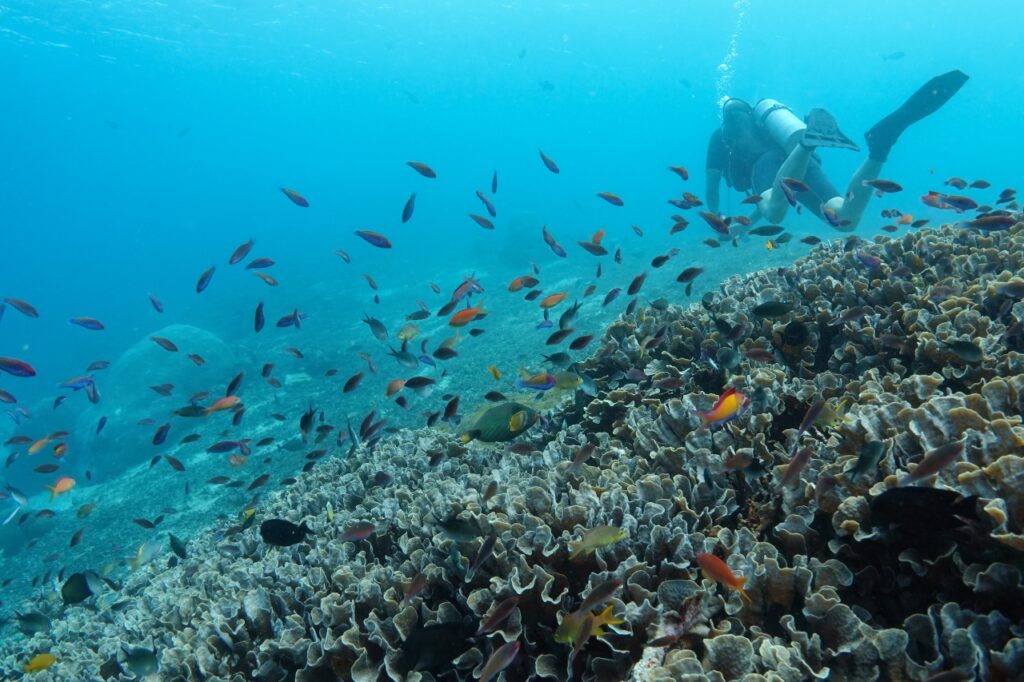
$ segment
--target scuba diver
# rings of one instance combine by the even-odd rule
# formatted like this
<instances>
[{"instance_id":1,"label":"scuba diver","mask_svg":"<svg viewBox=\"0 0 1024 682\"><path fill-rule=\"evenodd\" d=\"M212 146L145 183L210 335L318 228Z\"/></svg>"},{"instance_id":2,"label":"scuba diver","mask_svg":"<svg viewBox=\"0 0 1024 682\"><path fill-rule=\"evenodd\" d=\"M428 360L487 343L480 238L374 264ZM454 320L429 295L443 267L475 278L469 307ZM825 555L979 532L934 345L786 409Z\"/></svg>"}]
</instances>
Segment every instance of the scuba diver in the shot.
<instances>
[{"instance_id":1,"label":"scuba diver","mask_svg":"<svg viewBox=\"0 0 1024 682\"><path fill-rule=\"evenodd\" d=\"M781 222L790 203L795 200L840 231L853 231L860 219L874 189L864 182L877 179L893 145L909 126L935 112L957 92L969 78L965 73L955 70L933 78L919 89L900 107L877 123L865 135L870 154L850 179L845 196L836 189L824 174L815 149L830 147L859 151L859 147L840 131L834 117L822 108L811 109L802 122L789 108L775 100L762 98L754 107L741 99L727 98L722 106L722 124L710 137L706 162L706 200L711 212L718 215L720 181L724 176L727 186L751 195L760 195L753 219L765 219L773 223Z\"/></svg>"}]
</instances>

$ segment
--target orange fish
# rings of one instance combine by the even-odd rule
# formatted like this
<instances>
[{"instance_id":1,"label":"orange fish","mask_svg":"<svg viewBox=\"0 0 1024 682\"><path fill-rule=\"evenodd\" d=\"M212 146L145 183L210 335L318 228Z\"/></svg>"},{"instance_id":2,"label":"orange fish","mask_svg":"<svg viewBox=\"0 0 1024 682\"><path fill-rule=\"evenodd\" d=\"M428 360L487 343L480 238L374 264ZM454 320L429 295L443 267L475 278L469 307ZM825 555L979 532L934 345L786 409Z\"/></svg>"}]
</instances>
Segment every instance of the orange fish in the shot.
<instances>
[{"instance_id":1,"label":"orange fish","mask_svg":"<svg viewBox=\"0 0 1024 682\"><path fill-rule=\"evenodd\" d=\"M51 439L49 436L48 436L34 442L28 449L27 452L28 455L33 455L40 451L48 445Z\"/></svg>"},{"instance_id":2,"label":"orange fish","mask_svg":"<svg viewBox=\"0 0 1024 682\"><path fill-rule=\"evenodd\" d=\"M516 278L509 284L508 289L511 292L515 292L520 290L523 288L531 288L538 284L538 280L534 276L527 274L529 275L523 275Z\"/></svg>"},{"instance_id":3,"label":"orange fish","mask_svg":"<svg viewBox=\"0 0 1024 682\"><path fill-rule=\"evenodd\" d=\"M738 417L750 403L750 399L732 387L723 392L709 412L697 412L702 421L702 428L715 427L720 427Z\"/></svg>"},{"instance_id":4,"label":"orange fish","mask_svg":"<svg viewBox=\"0 0 1024 682\"><path fill-rule=\"evenodd\" d=\"M904 214L897 222L897 224L904 225L911 224L914 220L913 215L909 214Z\"/></svg>"},{"instance_id":5,"label":"orange fish","mask_svg":"<svg viewBox=\"0 0 1024 682\"><path fill-rule=\"evenodd\" d=\"M45 486L51 493L50 501L52 501L59 495L68 492L75 486L76 482L73 478L64 476L59 478L53 486Z\"/></svg>"},{"instance_id":6,"label":"orange fish","mask_svg":"<svg viewBox=\"0 0 1024 682\"><path fill-rule=\"evenodd\" d=\"M541 300L540 305L541 309L549 309L554 307L567 298L567 292L559 292L548 296Z\"/></svg>"},{"instance_id":7,"label":"orange fish","mask_svg":"<svg viewBox=\"0 0 1024 682\"><path fill-rule=\"evenodd\" d=\"M392 380L387 384L386 389L386 397L390 397L399 392L404 388L405 384L405 380L400 378Z\"/></svg>"},{"instance_id":8,"label":"orange fish","mask_svg":"<svg viewBox=\"0 0 1024 682\"><path fill-rule=\"evenodd\" d=\"M481 301L476 307L468 308L456 312L449 320L449 325L453 327L459 327L464 326L480 317L486 316L488 312L483 309L483 302Z\"/></svg>"},{"instance_id":9,"label":"orange fish","mask_svg":"<svg viewBox=\"0 0 1024 682\"><path fill-rule=\"evenodd\" d=\"M241 406L242 402L238 396L230 395L219 399L204 411L208 415L217 412L235 409L237 407Z\"/></svg>"},{"instance_id":10,"label":"orange fish","mask_svg":"<svg viewBox=\"0 0 1024 682\"><path fill-rule=\"evenodd\" d=\"M228 461L229 465L235 468L237 468L245 465L247 461L247 457L242 455L236 455L231 456Z\"/></svg>"},{"instance_id":11,"label":"orange fish","mask_svg":"<svg viewBox=\"0 0 1024 682\"><path fill-rule=\"evenodd\" d=\"M600 244L606 234L605 230L601 229L595 232L591 239L591 242L596 245Z\"/></svg>"},{"instance_id":12,"label":"orange fish","mask_svg":"<svg viewBox=\"0 0 1024 682\"><path fill-rule=\"evenodd\" d=\"M736 576L722 559L710 553L698 553L695 558L705 577L720 583L731 589L737 590L746 601L752 601L743 588L748 579Z\"/></svg>"}]
</instances>

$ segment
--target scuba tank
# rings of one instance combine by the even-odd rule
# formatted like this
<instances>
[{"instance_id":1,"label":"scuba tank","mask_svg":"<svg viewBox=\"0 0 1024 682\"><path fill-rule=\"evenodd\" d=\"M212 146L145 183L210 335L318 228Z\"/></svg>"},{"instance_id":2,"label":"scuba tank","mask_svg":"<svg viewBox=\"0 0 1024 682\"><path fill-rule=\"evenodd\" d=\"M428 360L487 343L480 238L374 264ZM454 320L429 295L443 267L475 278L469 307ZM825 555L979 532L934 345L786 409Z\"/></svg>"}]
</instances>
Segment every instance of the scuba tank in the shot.
<instances>
[{"instance_id":1,"label":"scuba tank","mask_svg":"<svg viewBox=\"0 0 1024 682\"><path fill-rule=\"evenodd\" d=\"M774 99L760 99L754 107L753 114L755 125L765 130L774 141L782 147L787 154L791 152L799 142L807 125L793 113L790 108Z\"/></svg>"}]
</instances>

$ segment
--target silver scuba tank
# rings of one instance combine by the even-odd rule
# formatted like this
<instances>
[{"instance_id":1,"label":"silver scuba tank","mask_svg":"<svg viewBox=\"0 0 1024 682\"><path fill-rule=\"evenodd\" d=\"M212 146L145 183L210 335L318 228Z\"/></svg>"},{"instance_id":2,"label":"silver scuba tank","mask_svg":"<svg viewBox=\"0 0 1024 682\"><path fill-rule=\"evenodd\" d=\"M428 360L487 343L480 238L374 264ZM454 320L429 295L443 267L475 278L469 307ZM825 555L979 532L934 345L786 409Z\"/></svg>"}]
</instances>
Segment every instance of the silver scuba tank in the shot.
<instances>
[{"instance_id":1,"label":"silver scuba tank","mask_svg":"<svg viewBox=\"0 0 1024 682\"><path fill-rule=\"evenodd\" d=\"M774 141L782 147L788 155L801 140L806 124L793 113L789 107L774 99L760 99L754 107L753 117L756 124L766 131Z\"/></svg>"}]
</instances>

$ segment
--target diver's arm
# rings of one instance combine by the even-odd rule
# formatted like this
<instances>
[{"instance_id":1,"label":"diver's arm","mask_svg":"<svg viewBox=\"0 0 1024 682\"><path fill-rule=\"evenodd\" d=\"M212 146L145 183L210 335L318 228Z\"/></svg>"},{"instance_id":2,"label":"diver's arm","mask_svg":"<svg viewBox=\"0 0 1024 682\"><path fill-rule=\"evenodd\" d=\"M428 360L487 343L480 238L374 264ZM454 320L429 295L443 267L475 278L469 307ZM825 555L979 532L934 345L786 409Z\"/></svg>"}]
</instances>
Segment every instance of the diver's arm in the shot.
<instances>
[{"instance_id":1,"label":"diver's arm","mask_svg":"<svg viewBox=\"0 0 1024 682\"><path fill-rule=\"evenodd\" d=\"M722 176L722 172L718 169L708 168L706 171L706 182L705 199L708 207L711 213L718 215L720 206L720 185Z\"/></svg>"}]
</instances>

